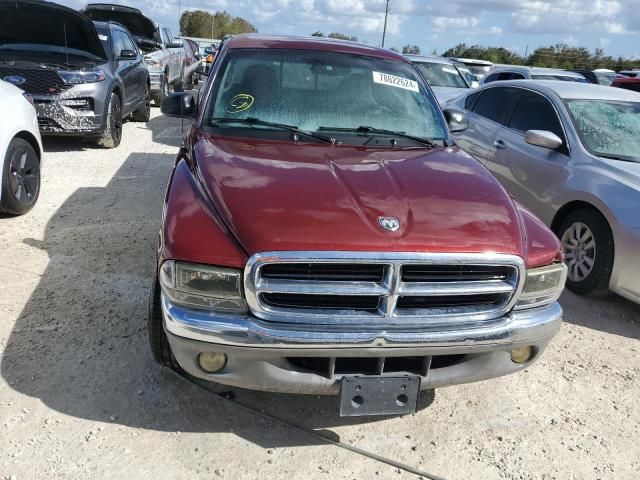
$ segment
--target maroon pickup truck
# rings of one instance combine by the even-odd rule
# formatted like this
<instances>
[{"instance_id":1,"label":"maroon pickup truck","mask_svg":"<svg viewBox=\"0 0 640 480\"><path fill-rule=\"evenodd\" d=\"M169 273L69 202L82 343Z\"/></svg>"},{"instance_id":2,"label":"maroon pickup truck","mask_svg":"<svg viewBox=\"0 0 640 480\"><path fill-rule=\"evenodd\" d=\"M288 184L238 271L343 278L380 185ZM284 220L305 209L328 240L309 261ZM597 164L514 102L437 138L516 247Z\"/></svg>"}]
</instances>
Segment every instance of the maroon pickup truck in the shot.
<instances>
[{"instance_id":1,"label":"maroon pickup truck","mask_svg":"<svg viewBox=\"0 0 640 480\"><path fill-rule=\"evenodd\" d=\"M167 191L157 253L157 276L151 291L149 329L152 352L160 363L203 379L239 387L279 392L337 395L340 415L397 414L415 412L420 390L487 379L525 369L539 357L560 326L562 311L557 301L566 277L561 245L549 229L507 194L488 170L453 144L449 132L466 128L464 113L455 110L441 111L427 83L410 61L390 51L336 40L241 35L225 40L197 103L189 93L175 94L164 101L163 113L194 120L179 153Z\"/></svg>"}]
</instances>

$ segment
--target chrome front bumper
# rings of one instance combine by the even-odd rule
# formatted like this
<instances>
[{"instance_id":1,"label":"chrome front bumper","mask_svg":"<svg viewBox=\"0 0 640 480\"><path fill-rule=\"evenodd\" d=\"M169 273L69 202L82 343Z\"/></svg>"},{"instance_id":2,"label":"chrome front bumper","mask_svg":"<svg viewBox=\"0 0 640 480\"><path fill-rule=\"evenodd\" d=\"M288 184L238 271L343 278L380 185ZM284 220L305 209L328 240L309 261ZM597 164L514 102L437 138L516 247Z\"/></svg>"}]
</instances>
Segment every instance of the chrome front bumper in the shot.
<instances>
[{"instance_id":1,"label":"chrome front bumper","mask_svg":"<svg viewBox=\"0 0 640 480\"><path fill-rule=\"evenodd\" d=\"M461 355L461 360L452 365L430 370L422 379L421 388L425 389L484 380L512 373L527 367L539 357L558 330L562 321L562 310L558 302L545 307L521 311L515 311L492 322L463 329L417 329L405 330L329 329L325 327L269 323L250 316L230 316L188 309L173 304L162 294L162 306L165 330L177 361L191 375L214 382L252 389L292 393L323 394L335 394L339 391L340 374L330 378L295 367L288 359L292 357L383 357ZM205 373L198 365L198 355L203 352L225 352L228 359L227 365L220 372L213 374ZM519 346L533 346L534 355L528 362L521 364L512 363L510 351Z\"/></svg>"}]
</instances>

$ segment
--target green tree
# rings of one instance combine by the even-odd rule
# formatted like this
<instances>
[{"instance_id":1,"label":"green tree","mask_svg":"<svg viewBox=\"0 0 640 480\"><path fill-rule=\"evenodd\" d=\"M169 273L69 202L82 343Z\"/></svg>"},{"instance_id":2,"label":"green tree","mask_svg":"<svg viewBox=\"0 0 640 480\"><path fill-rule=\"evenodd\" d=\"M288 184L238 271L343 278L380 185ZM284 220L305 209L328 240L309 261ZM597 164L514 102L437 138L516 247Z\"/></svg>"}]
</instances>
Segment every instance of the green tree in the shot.
<instances>
[{"instance_id":1,"label":"green tree","mask_svg":"<svg viewBox=\"0 0 640 480\"><path fill-rule=\"evenodd\" d=\"M517 54L503 47L486 47L478 45L467 46L465 43L461 43L445 51L442 55L448 57L472 58L490 61L494 63L505 64L524 64L524 58Z\"/></svg>"},{"instance_id":2,"label":"green tree","mask_svg":"<svg viewBox=\"0 0 640 480\"><path fill-rule=\"evenodd\" d=\"M420 48L416 45L408 45L410 44L403 46L402 51L403 54L410 54L419 55L420 53Z\"/></svg>"},{"instance_id":3,"label":"green tree","mask_svg":"<svg viewBox=\"0 0 640 480\"><path fill-rule=\"evenodd\" d=\"M258 32L256 28L246 20L240 17L235 17L225 11L218 11L213 14L202 10L191 10L183 13L180 19L180 33L184 36L206 38L221 38L229 34L249 33Z\"/></svg>"},{"instance_id":4,"label":"green tree","mask_svg":"<svg viewBox=\"0 0 640 480\"><path fill-rule=\"evenodd\" d=\"M325 36L322 32L318 31L315 32L310 35L312 36L319 37L323 37Z\"/></svg>"},{"instance_id":5,"label":"green tree","mask_svg":"<svg viewBox=\"0 0 640 480\"><path fill-rule=\"evenodd\" d=\"M329 38L352 41L357 42L358 40L356 36L350 36L346 34L335 32L328 34L328 38Z\"/></svg>"},{"instance_id":6,"label":"green tree","mask_svg":"<svg viewBox=\"0 0 640 480\"><path fill-rule=\"evenodd\" d=\"M561 44L538 47L526 58L502 47L487 47L476 45L469 46L462 43L445 51L442 56L482 59L501 64L513 64L564 69L582 69L591 70L599 68L605 68L617 71L623 69L632 68L638 64L638 60L626 59L620 57L616 58L606 55L603 49L599 48L591 52L583 47L577 47Z\"/></svg>"}]
</instances>

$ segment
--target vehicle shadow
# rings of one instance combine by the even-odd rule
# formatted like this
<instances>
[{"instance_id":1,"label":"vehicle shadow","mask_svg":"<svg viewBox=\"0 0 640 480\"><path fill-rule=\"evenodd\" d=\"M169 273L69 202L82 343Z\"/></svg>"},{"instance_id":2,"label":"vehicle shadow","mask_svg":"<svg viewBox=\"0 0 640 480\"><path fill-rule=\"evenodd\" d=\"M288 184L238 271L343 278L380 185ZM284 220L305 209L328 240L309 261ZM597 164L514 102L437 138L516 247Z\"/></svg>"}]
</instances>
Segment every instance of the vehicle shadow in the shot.
<instances>
[{"instance_id":1,"label":"vehicle shadow","mask_svg":"<svg viewBox=\"0 0 640 480\"><path fill-rule=\"evenodd\" d=\"M174 158L171 154L132 153L105 187L80 188L71 195L51 218L45 229L44 240L24 239L24 243L47 252L49 262L38 284L18 317L1 356L0 373L10 387L21 394L40 399L50 409L73 417L159 431L202 432L231 432L249 441L265 447L292 446L323 443L321 439L279 427L215 394L217 387L206 390L186 381L155 363L148 347L146 326L147 300L154 267L154 250L160 222L164 192ZM380 419L342 419L335 413L335 397L280 395L234 390L236 401L255 409L273 413L280 418L317 430ZM423 408L433 401L428 394L423 397Z\"/></svg>"},{"instance_id":2,"label":"vehicle shadow","mask_svg":"<svg viewBox=\"0 0 640 480\"><path fill-rule=\"evenodd\" d=\"M614 294L599 298L582 297L566 290L560 300L564 310L564 321L573 324L608 333L636 339L640 339L640 306L624 298Z\"/></svg>"},{"instance_id":3,"label":"vehicle shadow","mask_svg":"<svg viewBox=\"0 0 640 480\"><path fill-rule=\"evenodd\" d=\"M42 139L44 152L58 153L63 152L83 152L83 151L100 149L95 140L87 138L71 136L43 136Z\"/></svg>"}]
</instances>

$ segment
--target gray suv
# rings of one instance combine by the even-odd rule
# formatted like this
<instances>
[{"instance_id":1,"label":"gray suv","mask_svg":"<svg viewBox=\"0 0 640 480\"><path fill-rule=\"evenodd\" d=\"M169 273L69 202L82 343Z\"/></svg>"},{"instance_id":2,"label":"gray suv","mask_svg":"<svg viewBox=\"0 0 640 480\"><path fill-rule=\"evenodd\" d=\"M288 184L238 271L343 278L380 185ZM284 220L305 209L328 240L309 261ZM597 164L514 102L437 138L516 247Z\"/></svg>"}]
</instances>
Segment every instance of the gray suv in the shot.
<instances>
[{"instance_id":1,"label":"gray suv","mask_svg":"<svg viewBox=\"0 0 640 480\"><path fill-rule=\"evenodd\" d=\"M123 26L113 23L94 23L86 16L74 10L55 4L38 0L19 0L0 3L0 78L19 87L32 96L37 112L42 135L64 135L91 136L104 148L117 147L121 140L123 119L130 116L137 121L148 121L150 114L149 75L142 56L128 32Z\"/></svg>"}]
</instances>

